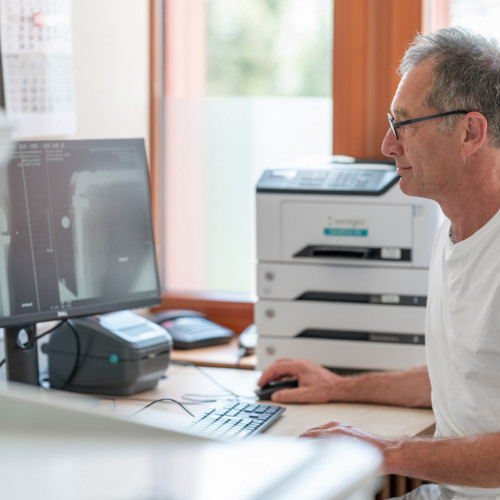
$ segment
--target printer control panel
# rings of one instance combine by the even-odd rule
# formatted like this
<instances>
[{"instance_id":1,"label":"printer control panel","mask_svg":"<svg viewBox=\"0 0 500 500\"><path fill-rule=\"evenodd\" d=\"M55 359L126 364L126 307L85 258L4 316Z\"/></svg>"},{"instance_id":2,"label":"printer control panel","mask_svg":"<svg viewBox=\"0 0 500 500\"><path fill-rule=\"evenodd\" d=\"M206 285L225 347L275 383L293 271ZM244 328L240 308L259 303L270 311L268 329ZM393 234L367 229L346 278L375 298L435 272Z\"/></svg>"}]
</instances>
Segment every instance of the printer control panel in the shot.
<instances>
[{"instance_id":1,"label":"printer control panel","mask_svg":"<svg viewBox=\"0 0 500 500\"><path fill-rule=\"evenodd\" d=\"M257 192L277 192L308 193L312 192L326 194L370 195L375 196L383 194L398 181L399 177L394 166L386 164L354 164L350 165L333 165L327 168L313 169L274 169L266 170L262 175L257 185Z\"/></svg>"}]
</instances>

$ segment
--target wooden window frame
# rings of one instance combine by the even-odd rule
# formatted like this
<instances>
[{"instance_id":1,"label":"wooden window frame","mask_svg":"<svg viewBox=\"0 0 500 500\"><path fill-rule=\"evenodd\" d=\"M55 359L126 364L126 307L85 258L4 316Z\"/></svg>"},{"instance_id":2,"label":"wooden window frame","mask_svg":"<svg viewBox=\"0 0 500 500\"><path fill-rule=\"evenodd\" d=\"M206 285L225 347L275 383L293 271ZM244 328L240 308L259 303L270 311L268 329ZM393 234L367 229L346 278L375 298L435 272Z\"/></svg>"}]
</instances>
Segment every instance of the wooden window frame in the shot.
<instances>
[{"instance_id":1,"label":"wooden window frame","mask_svg":"<svg viewBox=\"0 0 500 500\"><path fill-rule=\"evenodd\" d=\"M379 147L387 130L386 115L398 83L396 69L405 49L417 33L449 22L450 0L334 0L334 20L333 57L335 68L333 72L333 153L349 155L359 158L384 158ZM150 0L150 77L151 81L150 104L150 157L154 224L156 234L161 235L159 226L162 198L159 185L164 129L161 110L164 100L167 77L163 69L163 61L167 52L165 32L175 28L175 20L165 11L176 3L163 0ZM211 319L228 327L239 333L252 322L255 298L250 296L214 293L183 293L168 291L162 294L161 309L193 309L207 314Z\"/></svg>"}]
</instances>

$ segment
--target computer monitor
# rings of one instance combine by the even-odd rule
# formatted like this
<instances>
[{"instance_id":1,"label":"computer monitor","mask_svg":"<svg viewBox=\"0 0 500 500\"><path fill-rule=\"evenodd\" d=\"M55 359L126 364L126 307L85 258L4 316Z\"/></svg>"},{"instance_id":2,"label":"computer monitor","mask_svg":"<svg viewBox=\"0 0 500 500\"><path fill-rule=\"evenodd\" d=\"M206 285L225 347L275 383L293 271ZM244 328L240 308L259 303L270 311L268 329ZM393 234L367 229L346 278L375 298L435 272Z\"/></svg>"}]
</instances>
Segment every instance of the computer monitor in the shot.
<instances>
[{"instance_id":1,"label":"computer monitor","mask_svg":"<svg viewBox=\"0 0 500 500\"><path fill-rule=\"evenodd\" d=\"M9 163L0 168L0 328L5 328L6 357L9 379L38 384L38 359L35 339L36 323L151 306L159 303L161 294L156 261L151 209L149 176L143 139L111 139L107 140L71 140L25 141L15 143Z\"/></svg>"}]
</instances>

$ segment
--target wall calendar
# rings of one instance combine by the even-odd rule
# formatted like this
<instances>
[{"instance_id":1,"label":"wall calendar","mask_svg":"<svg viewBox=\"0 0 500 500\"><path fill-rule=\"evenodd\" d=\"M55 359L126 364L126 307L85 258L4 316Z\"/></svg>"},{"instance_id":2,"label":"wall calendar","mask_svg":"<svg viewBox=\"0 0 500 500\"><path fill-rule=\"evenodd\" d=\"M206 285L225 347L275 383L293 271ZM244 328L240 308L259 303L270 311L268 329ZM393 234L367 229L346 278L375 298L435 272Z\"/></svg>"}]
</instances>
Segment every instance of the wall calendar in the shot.
<instances>
[{"instance_id":1,"label":"wall calendar","mask_svg":"<svg viewBox=\"0 0 500 500\"><path fill-rule=\"evenodd\" d=\"M71 0L0 0L0 35L4 99L7 115L13 124L13 139L73 134L76 128L72 60L71 17Z\"/></svg>"}]
</instances>

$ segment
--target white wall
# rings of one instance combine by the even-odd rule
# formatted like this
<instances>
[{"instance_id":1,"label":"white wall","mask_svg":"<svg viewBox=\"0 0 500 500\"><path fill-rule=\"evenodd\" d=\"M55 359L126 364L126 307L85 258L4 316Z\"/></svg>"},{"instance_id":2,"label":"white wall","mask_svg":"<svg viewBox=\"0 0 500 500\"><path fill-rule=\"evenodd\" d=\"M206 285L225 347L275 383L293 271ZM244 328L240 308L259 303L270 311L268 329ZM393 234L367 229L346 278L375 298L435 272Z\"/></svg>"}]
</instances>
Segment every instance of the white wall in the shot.
<instances>
[{"instance_id":1,"label":"white wall","mask_svg":"<svg viewBox=\"0 0 500 500\"><path fill-rule=\"evenodd\" d=\"M72 0L73 65L77 122L76 135L69 137L79 139L137 137L145 138L149 144L149 0Z\"/></svg>"},{"instance_id":2,"label":"white wall","mask_svg":"<svg viewBox=\"0 0 500 500\"><path fill-rule=\"evenodd\" d=\"M76 131L75 135L60 137L64 139L118 138L133 137L145 138L147 147L149 143L149 0L72 0L73 65L76 109ZM0 359L3 358L2 332L0 328Z\"/></svg>"}]
</instances>

